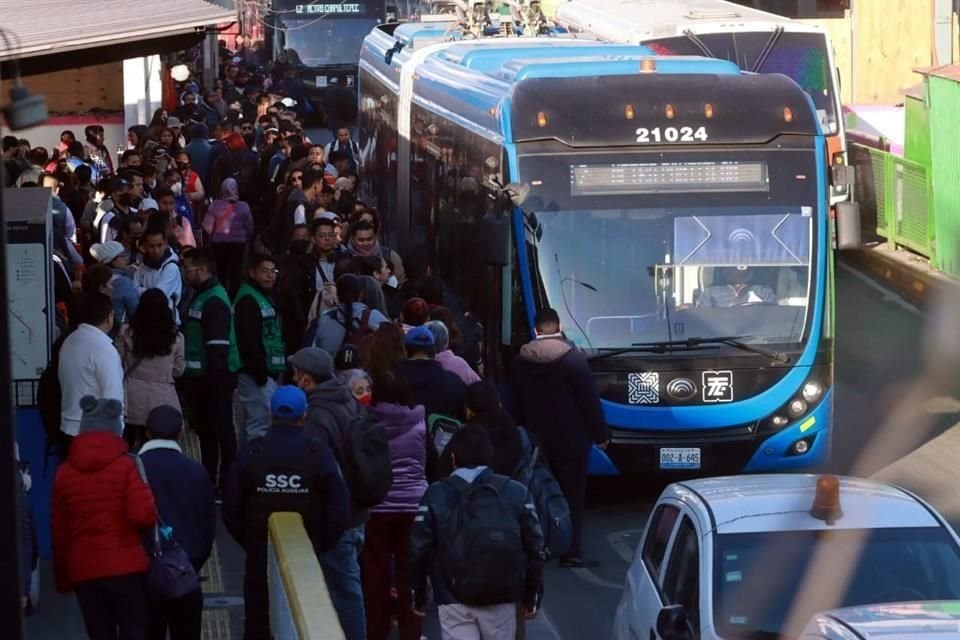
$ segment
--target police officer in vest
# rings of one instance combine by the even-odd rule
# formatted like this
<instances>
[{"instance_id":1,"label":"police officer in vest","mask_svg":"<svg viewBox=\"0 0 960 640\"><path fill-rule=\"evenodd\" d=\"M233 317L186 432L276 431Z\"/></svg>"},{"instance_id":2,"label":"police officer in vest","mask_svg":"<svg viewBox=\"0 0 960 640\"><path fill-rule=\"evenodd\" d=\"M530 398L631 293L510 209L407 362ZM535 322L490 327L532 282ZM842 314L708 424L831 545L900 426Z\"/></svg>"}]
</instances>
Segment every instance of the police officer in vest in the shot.
<instances>
[{"instance_id":1,"label":"police officer in vest","mask_svg":"<svg viewBox=\"0 0 960 640\"><path fill-rule=\"evenodd\" d=\"M237 337L236 350L231 353L231 369L238 372L237 392L241 410L240 438L242 442L262 436L269 428L269 402L276 388L276 379L285 369L285 349L278 312L272 299L278 273L276 262L270 255L256 254L251 261L248 280L241 285L234 299L235 324Z\"/></svg>"},{"instance_id":2,"label":"police officer in vest","mask_svg":"<svg viewBox=\"0 0 960 640\"><path fill-rule=\"evenodd\" d=\"M308 537L317 556L334 546L348 526L349 510L349 495L332 452L319 440L305 436L302 426L307 404L305 393L295 386L282 386L271 397L272 426L263 437L254 439L242 448L228 479L224 497L223 517L227 530L246 551L244 588L245 610L245 640L270 640L267 562L268 521L271 513L291 512L301 514Z\"/></svg>"},{"instance_id":3,"label":"police officer in vest","mask_svg":"<svg viewBox=\"0 0 960 640\"><path fill-rule=\"evenodd\" d=\"M183 255L181 264L185 281L196 292L183 323L185 343L185 358L184 387L190 423L197 432L200 441L202 462L216 487L221 488L236 454L237 446L233 423L232 396L236 382L229 365L230 354L236 347L231 304L226 291L214 275L215 263L208 253L199 249L189 249Z\"/></svg>"}]
</instances>

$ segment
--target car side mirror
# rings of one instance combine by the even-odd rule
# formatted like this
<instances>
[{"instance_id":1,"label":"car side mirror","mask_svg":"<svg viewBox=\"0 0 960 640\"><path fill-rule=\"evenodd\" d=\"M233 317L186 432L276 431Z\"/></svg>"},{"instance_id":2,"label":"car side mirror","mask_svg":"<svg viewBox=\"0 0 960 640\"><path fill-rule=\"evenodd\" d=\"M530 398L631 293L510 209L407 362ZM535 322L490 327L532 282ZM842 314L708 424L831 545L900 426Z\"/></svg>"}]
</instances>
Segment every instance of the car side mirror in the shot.
<instances>
[{"instance_id":1,"label":"car side mirror","mask_svg":"<svg viewBox=\"0 0 960 640\"><path fill-rule=\"evenodd\" d=\"M660 611L657 618L656 626L657 634L664 640L694 640L694 635L690 621L684 606L677 604L664 606Z\"/></svg>"}]
</instances>

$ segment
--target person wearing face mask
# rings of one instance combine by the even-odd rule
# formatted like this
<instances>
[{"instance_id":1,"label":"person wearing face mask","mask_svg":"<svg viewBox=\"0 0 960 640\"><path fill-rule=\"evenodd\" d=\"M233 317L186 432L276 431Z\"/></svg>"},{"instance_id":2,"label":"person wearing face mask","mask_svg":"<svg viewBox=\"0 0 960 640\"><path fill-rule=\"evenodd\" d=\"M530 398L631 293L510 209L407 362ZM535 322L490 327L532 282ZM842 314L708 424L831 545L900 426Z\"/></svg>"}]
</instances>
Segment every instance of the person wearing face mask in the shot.
<instances>
[{"instance_id":1,"label":"person wearing face mask","mask_svg":"<svg viewBox=\"0 0 960 640\"><path fill-rule=\"evenodd\" d=\"M348 388L355 399L363 406L368 407L372 404L372 381L369 375L363 369L348 369L338 373L338 376L342 383Z\"/></svg>"},{"instance_id":2,"label":"person wearing face mask","mask_svg":"<svg viewBox=\"0 0 960 640\"><path fill-rule=\"evenodd\" d=\"M178 216L186 218L191 224L191 226L196 226L194 212L189 196L184 191L182 177L177 169L168 169L163 175L163 183L170 191L173 195L174 199L174 210Z\"/></svg>"},{"instance_id":3,"label":"person wearing face mask","mask_svg":"<svg viewBox=\"0 0 960 640\"><path fill-rule=\"evenodd\" d=\"M98 209L93 224L95 232L95 237L98 242L103 243L116 239L120 229L123 225L125 220L135 218L137 213L132 209L133 197L130 183L122 177L115 177L110 185L110 198L103 201Z\"/></svg>"}]
</instances>

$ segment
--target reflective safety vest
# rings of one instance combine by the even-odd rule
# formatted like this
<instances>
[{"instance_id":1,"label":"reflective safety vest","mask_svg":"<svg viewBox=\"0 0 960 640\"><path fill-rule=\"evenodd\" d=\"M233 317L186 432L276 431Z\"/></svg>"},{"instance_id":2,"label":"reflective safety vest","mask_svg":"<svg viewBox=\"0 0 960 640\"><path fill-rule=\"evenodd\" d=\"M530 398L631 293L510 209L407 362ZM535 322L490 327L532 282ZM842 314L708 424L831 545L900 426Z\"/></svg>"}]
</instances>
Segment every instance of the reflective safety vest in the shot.
<instances>
[{"instance_id":1,"label":"reflective safety vest","mask_svg":"<svg viewBox=\"0 0 960 640\"><path fill-rule=\"evenodd\" d=\"M283 372L286 367L285 345L283 339L279 318L276 309L269 299L255 287L246 282L241 285L234 300L234 307L246 296L253 297L261 312L261 331L263 348L266 356L266 368L272 374L278 374ZM234 339L231 349L229 362L231 371L238 371L244 367L243 361Z\"/></svg>"},{"instance_id":2,"label":"reflective safety vest","mask_svg":"<svg viewBox=\"0 0 960 640\"><path fill-rule=\"evenodd\" d=\"M206 344L203 334L203 311L206 304L210 299L215 298L221 300L231 310L229 297L224 287L218 283L195 296L191 302L183 328L185 347L185 370L184 375L194 377L202 376L206 369ZM231 312L231 322L228 341L223 341L223 346L229 346L231 352L236 350L236 339ZM215 341L210 344L220 344Z\"/></svg>"}]
</instances>

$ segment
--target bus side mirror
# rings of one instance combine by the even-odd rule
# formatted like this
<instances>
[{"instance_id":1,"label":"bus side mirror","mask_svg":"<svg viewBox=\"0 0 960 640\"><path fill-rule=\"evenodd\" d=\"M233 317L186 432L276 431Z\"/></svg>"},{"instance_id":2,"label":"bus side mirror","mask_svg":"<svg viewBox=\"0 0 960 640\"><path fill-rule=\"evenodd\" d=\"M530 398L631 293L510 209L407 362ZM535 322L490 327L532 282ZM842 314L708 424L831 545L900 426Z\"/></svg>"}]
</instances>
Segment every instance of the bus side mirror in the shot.
<instances>
[{"instance_id":1,"label":"bus side mirror","mask_svg":"<svg viewBox=\"0 0 960 640\"><path fill-rule=\"evenodd\" d=\"M482 217L482 236L484 261L488 266L501 267L505 266L509 263L510 237L510 224L511 216L506 212L489 212Z\"/></svg>"},{"instance_id":2,"label":"bus side mirror","mask_svg":"<svg viewBox=\"0 0 960 640\"><path fill-rule=\"evenodd\" d=\"M855 179L855 167L847 165L837 164L833 164L831 167L831 185L836 187L845 186L853 187Z\"/></svg>"},{"instance_id":3,"label":"bus side mirror","mask_svg":"<svg viewBox=\"0 0 960 640\"><path fill-rule=\"evenodd\" d=\"M836 234L837 248L841 250L858 248L862 245L861 232L861 224L859 204L855 202L840 202L835 207Z\"/></svg>"}]
</instances>

